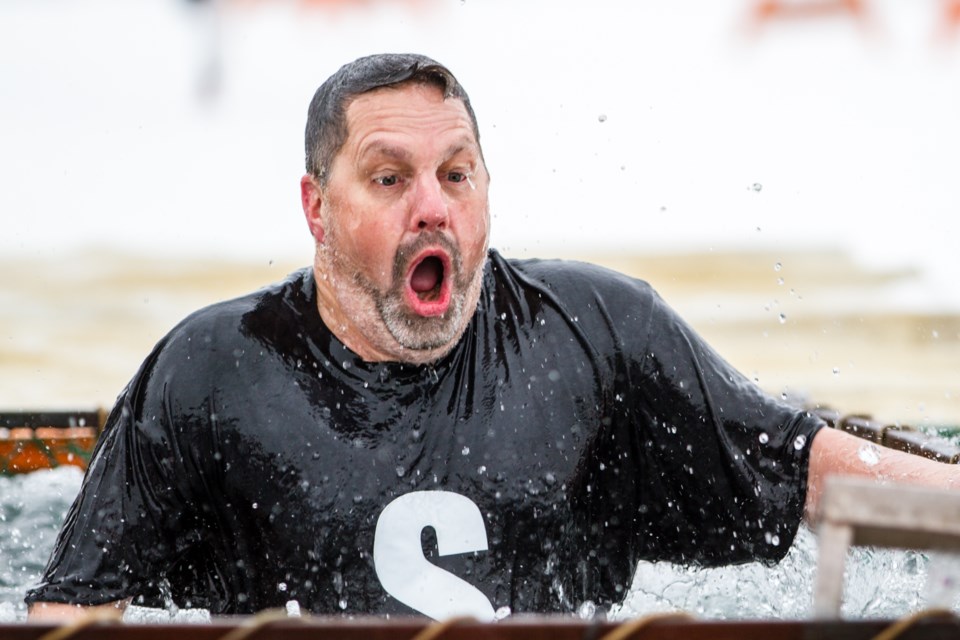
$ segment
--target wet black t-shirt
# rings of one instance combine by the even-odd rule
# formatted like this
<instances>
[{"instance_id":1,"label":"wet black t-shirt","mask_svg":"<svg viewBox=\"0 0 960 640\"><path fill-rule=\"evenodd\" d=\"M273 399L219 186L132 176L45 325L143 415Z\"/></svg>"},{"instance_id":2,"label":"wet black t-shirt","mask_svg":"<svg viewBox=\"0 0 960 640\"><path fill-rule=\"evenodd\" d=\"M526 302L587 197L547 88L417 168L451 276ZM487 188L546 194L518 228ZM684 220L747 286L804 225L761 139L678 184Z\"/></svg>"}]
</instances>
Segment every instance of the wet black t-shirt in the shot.
<instances>
[{"instance_id":1,"label":"wet black t-shirt","mask_svg":"<svg viewBox=\"0 0 960 640\"><path fill-rule=\"evenodd\" d=\"M312 613L425 613L434 617L461 610L483 617L505 606L513 612L568 612L587 599L606 606L625 596L639 559L710 565L782 558L801 520L810 440L822 423L767 396L720 358L643 282L592 265L553 261L511 261L491 251L477 312L455 349L432 366L363 362L323 325L317 310L314 277L307 268L278 285L194 313L160 342L117 401L40 585L29 592L26 600L94 604L141 596L153 601L167 588L174 601L220 613L247 613L295 600Z\"/></svg>"}]
</instances>

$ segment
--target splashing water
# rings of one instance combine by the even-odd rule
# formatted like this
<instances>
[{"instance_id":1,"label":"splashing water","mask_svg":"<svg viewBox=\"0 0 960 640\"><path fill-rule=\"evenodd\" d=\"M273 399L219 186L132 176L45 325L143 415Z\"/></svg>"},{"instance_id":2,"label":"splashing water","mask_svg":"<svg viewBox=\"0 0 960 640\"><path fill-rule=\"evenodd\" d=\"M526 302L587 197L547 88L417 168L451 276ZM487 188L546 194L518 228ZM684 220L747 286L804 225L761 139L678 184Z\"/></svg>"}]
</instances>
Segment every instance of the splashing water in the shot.
<instances>
[{"instance_id":1,"label":"splashing water","mask_svg":"<svg viewBox=\"0 0 960 640\"><path fill-rule=\"evenodd\" d=\"M622 603L609 612L616 619L657 612L682 610L706 619L802 619L810 617L817 551L816 536L803 527L782 563L771 568L758 563L712 569L682 567L666 563L640 562L632 587ZM22 599L26 590L39 579L66 511L80 487L82 473L74 467L65 467L10 477L0 477L0 623L23 621L27 615ZM928 556L917 552L855 548L849 555L845 580L843 616L849 618L897 618L926 606L932 597L942 602L944 588L932 594L926 580L933 564ZM137 623L209 622L209 611L191 609L165 610L130 606L123 619ZM956 590L951 593L955 610L959 604ZM939 585L947 580L934 571Z\"/></svg>"},{"instance_id":2,"label":"splashing water","mask_svg":"<svg viewBox=\"0 0 960 640\"><path fill-rule=\"evenodd\" d=\"M611 611L611 617L622 619L658 612L685 611L699 617L711 619L808 619L812 613L812 598L818 547L815 535L805 527L799 531L794 544L783 561L771 568L759 563L709 569L680 567L666 563L640 563L632 588L622 604ZM930 561L926 555L913 551L854 548L848 556L842 611L843 618L897 618L927 606L926 585ZM960 602L955 601L952 607L957 608Z\"/></svg>"},{"instance_id":3,"label":"splashing water","mask_svg":"<svg viewBox=\"0 0 960 640\"><path fill-rule=\"evenodd\" d=\"M880 450L878 446L872 443L868 443L859 447L858 452L858 458L863 462L869 466L876 466L880 461Z\"/></svg>"},{"instance_id":4,"label":"splashing water","mask_svg":"<svg viewBox=\"0 0 960 640\"><path fill-rule=\"evenodd\" d=\"M0 601L4 606L4 618L12 614L17 618L25 617L26 610L22 600L25 590L38 580L50 554L58 530L68 508L79 489L82 472L74 467L62 467L58 469L0 478Z\"/></svg>"}]
</instances>

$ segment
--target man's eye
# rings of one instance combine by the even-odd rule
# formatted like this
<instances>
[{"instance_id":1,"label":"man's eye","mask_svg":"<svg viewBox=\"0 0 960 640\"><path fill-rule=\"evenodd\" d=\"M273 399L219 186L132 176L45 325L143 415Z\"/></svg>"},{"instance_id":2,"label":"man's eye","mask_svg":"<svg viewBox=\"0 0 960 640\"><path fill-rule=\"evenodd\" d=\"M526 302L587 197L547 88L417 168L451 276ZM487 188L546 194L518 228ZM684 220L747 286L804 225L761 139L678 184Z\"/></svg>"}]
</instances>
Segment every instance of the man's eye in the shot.
<instances>
[{"instance_id":1,"label":"man's eye","mask_svg":"<svg viewBox=\"0 0 960 640\"><path fill-rule=\"evenodd\" d=\"M467 178L466 173L456 172L451 172L447 174L447 179L452 182L456 183L465 182Z\"/></svg>"},{"instance_id":2,"label":"man's eye","mask_svg":"<svg viewBox=\"0 0 960 640\"><path fill-rule=\"evenodd\" d=\"M392 175L385 176L381 176L374 178L375 182L382 186L388 187L396 185L399 181L398 176Z\"/></svg>"}]
</instances>

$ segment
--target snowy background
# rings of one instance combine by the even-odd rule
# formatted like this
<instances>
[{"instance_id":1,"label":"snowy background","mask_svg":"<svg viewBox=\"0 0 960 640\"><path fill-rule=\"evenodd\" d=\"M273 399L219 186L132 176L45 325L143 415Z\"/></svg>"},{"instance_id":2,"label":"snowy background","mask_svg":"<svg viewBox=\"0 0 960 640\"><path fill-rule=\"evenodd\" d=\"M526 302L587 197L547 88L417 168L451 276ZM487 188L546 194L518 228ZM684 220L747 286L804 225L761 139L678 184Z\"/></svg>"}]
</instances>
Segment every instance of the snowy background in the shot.
<instances>
[{"instance_id":1,"label":"snowy background","mask_svg":"<svg viewBox=\"0 0 960 640\"><path fill-rule=\"evenodd\" d=\"M571 250L640 252L839 248L867 266L915 267L924 273L924 285L905 304L960 309L960 264L955 255L960 219L960 29L951 30L943 0L876 0L864 2L866 16L843 13L798 19L754 20L755 0L584 2L483 0L327 1L5 0L0 6L0 253L55 260L80 247L115 248L138 253L307 261L312 250L298 202L306 105L319 83L346 61L376 51L423 51L453 68L475 102L492 177L493 244L509 253L556 254Z\"/></svg>"}]
</instances>

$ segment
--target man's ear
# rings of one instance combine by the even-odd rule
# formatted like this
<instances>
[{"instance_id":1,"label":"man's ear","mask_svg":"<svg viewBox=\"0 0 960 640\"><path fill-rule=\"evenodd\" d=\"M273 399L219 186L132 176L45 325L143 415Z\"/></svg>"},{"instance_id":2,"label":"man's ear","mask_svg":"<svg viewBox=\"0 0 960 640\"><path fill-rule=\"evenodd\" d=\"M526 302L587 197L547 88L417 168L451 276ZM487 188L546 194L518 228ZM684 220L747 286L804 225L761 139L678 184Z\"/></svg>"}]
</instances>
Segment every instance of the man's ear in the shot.
<instances>
[{"instance_id":1,"label":"man's ear","mask_svg":"<svg viewBox=\"0 0 960 640\"><path fill-rule=\"evenodd\" d=\"M305 174L300 180L302 206L306 221L311 233L317 244L322 243L324 238L324 229L322 224L321 211L322 202L323 198L322 191L315 177L309 174Z\"/></svg>"}]
</instances>

